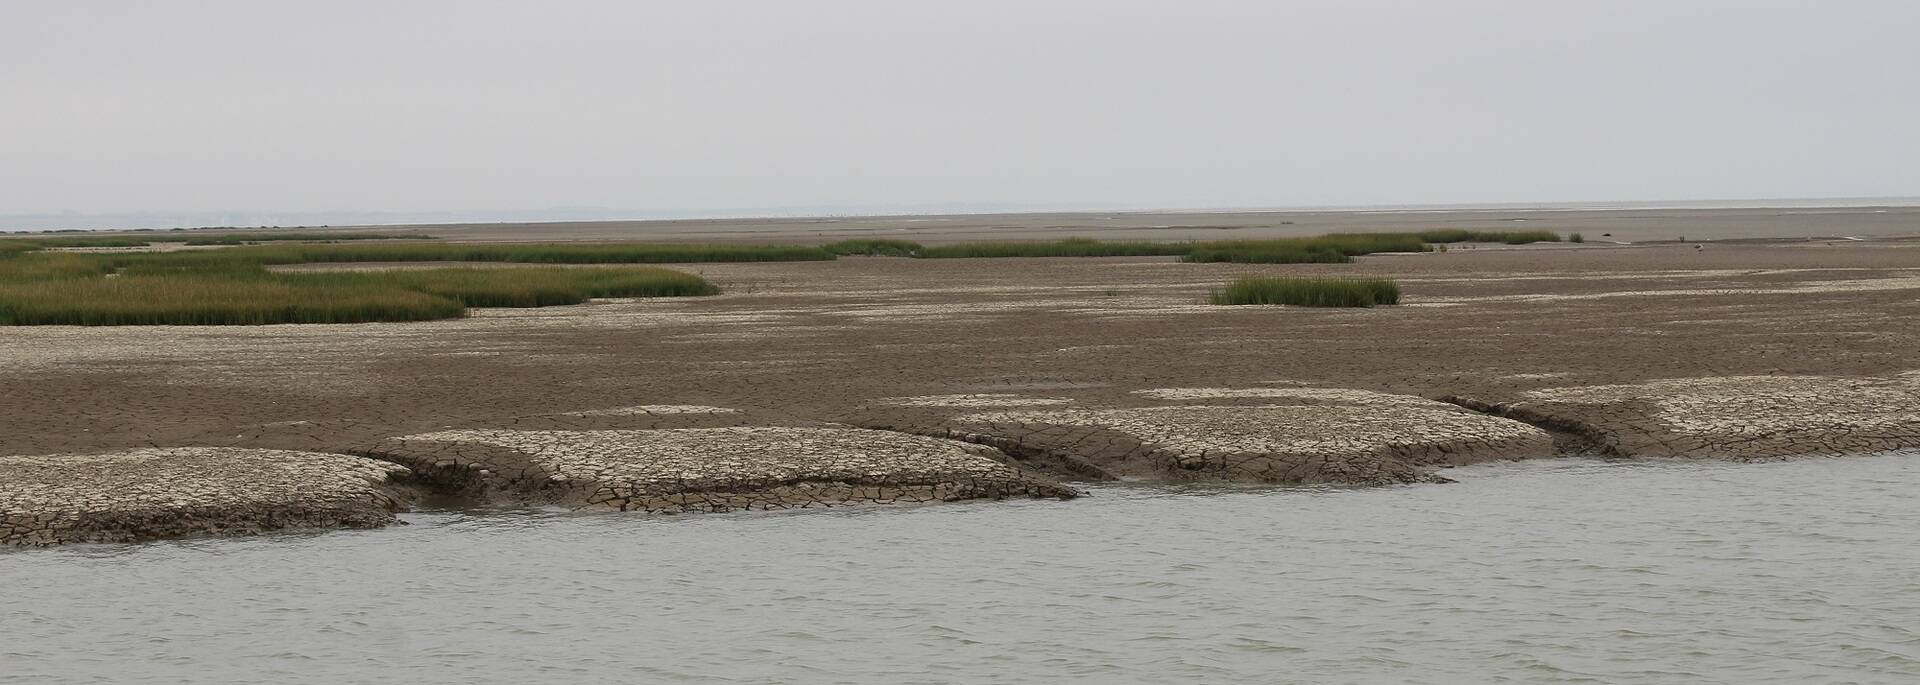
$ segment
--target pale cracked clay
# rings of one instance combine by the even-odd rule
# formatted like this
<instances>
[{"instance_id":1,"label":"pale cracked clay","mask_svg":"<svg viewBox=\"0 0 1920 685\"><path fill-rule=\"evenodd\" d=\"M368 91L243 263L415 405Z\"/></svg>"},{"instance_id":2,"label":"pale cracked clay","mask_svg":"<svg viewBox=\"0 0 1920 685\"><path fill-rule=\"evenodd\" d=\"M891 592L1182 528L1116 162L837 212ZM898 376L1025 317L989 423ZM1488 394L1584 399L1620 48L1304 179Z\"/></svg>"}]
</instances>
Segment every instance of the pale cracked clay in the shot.
<instances>
[{"instance_id":1,"label":"pale cracked clay","mask_svg":"<svg viewBox=\"0 0 1920 685\"><path fill-rule=\"evenodd\" d=\"M656 512L720 511L1020 497L1073 497L1075 490L1008 464L996 449L947 440L865 429L797 427L727 427L631 430L453 430L383 440L365 453L412 466L429 483L484 498L545 503L574 508Z\"/></svg>"},{"instance_id":2,"label":"pale cracked clay","mask_svg":"<svg viewBox=\"0 0 1920 685\"><path fill-rule=\"evenodd\" d=\"M198 535L248 535L289 529L372 528L391 524L406 502L394 483L409 474L404 466L349 455L257 449L191 447L137 449L110 453L0 456L0 546L42 546L70 543L126 542Z\"/></svg>"}]
</instances>

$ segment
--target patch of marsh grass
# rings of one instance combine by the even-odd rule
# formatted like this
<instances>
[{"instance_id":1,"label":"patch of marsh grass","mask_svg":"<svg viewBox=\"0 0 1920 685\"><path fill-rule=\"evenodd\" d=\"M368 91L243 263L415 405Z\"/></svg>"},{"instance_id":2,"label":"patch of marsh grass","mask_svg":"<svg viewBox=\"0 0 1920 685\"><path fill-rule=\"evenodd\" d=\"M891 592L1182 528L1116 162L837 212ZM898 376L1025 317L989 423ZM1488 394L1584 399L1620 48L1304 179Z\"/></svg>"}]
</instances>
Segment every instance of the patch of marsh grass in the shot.
<instances>
[{"instance_id":1,"label":"patch of marsh grass","mask_svg":"<svg viewBox=\"0 0 1920 685\"><path fill-rule=\"evenodd\" d=\"M1079 238L1051 241L1002 241L976 242L927 247L918 255L927 258L1136 256L1178 256L1190 262L1293 263L1345 263L1355 256L1385 252L1420 252L1428 249L1427 244L1414 234L1394 233L1358 234L1336 234L1307 238L1181 242L1117 241L1110 242Z\"/></svg>"},{"instance_id":2,"label":"patch of marsh grass","mask_svg":"<svg viewBox=\"0 0 1920 685\"><path fill-rule=\"evenodd\" d=\"M1184 255L1181 261L1201 263L1213 262L1283 264L1304 263L1348 263L1353 261L1351 256L1336 250L1277 245L1273 246L1250 246L1230 248L1198 248Z\"/></svg>"},{"instance_id":3,"label":"patch of marsh grass","mask_svg":"<svg viewBox=\"0 0 1920 685\"><path fill-rule=\"evenodd\" d=\"M574 304L601 297L667 297L717 294L719 289L699 276L662 268L618 266L593 267L459 268L361 272L269 273L259 261L231 256L225 250L176 253L32 253L0 258L0 325L234 325L287 323L345 323L436 319L463 316L467 306L528 307Z\"/></svg>"},{"instance_id":4,"label":"patch of marsh grass","mask_svg":"<svg viewBox=\"0 0 1920 685\"><path fill-rule=\"evenodd\" d=\"M377 285L416 291L451 299L471 307L535 307L578 304L594 298L619 297L668 297L714 295L720 291L713 284L693 274L652 267L592 268L535 267L507 269L462 268L301 274L287 274L279 276L297 281L355 285Z\"/></svg>"},{"instance_id":5,"label":"patch of marsh grass","mask_svg":"<svg viewBox=\"0 0 1920 685\"><path fill-rule=\"evenodd\" d=\"M1435 243L1488 242L1492 243L1525 244L1536 242L1558 242L1562 239L1558 234L1543 230L1511 231L1477 231L1461 229L1441 229L1418 232L1413 234L1426 243Z\"/></svg>"},{"instance_id":6,"label":"patch of marsh grass","mask_svg":"<svg viewBox=\"0 0 1920 685\"><path fill-rule=\"evenodd\" d=\"M641 244L637 243L615 244L471 244L402 243L398 244L354 244L239 247L228 250L272 264L331 262L420 262L443 261L577 264L799 261L833 260L836 255L819 247L770 245Z\"/></svg>"},{"instance_id":7,"label":"patch of marsh grass","mask_svg":"<svg viewBox=\"0 0 1920 685\"><path fill-rule=\"evenodd\" d=\"M434 236L397 234L361 233L310 232L282 231L278 232L248 233L233 233L200 237L192 237L186 240L185 244L194 246L233 245L281 241L324 242L379 240L433 240Z\"/></svg>"},{"instance_id":8,"label":"patch of marsh grass","mask_svg":"<svg viewBox=\"0 0 1920 685\"><path fill-rule=\"evenodd\" d=\"M1425 243L1411 234L1378 233L1374 234L1332 234L1309 238L1202 242L1193 244L1193 249L1182 260L1192 262L1287 263L1344 263L1352 261L1350 257L1387 252L1421 252L1429 249Z\"/></svg>"},{"instance_id":9,"label":"patch of marsh grass","mask_svg":"<svg viewBox=\"0 0 1920 685\"><path fill-rule=\"evenodd\" d=\"M1398 285L1390 279L1363 279L1248 276L1240 278L1211 294L1210 302L1217 305L1287 305L1321 307L1368 307L1398 304L1401 294Z\"/></svg>"},{"instance_id":10,"label":"patch of marsh grass","mask_svg":"<svg viewBox=\"0 0 1920 685\"><path fill-rule=\"evenodd\" d=\"M379 238L411 238L419 236L364 234L358 238L321 233L297 234L248 234L230 241L223 237L198 238L188 241L194 244L231 245L230 249L184 253L115 253L157 261L229 260L269 265L320 262L422 262L445 261L580 264L738 262L833 260L836 254L820 247L791 245L731 245L643 243L572 243L472 244L426 242L369 244ZM146 240L69 238L0 240L0 255L28 252L53 247L147 246ZM261 240L284 241L304 240L363 241L357 244L330 243L263 245L245 244Z\"/></svg>"},{"instance_id":11,"label":"patch of marsh grass","mask_svg":"<svg viewBox=\"0 0 1920 685\"><path fill-rule=\"evenodd\" d=\"M1085 238L1070 238L1050 241L979 241L926 247L917 255L924 258L1060 257L1135 256L1171 256L1184 255L1193 249L1193 243L1137 241L1101 241Z\"/></svg>"},{"instance_id":12,"label":"patch of marsh grass","mask_svg":"<svg viewBox=\"0 0 1920 685\"><path fill-rule=\"evenodd\" d=\"M137 247L143 247L150 244L147 239L105 236L107 237L62 237L40 238L0 238L0 255L14 254L52 248Z\"/></svg>"},{"instance_id":13,"label":"patch of marsh grass","mask_svg":"<svg viewBox=\"0 0 1920 685\"><path fill-rule=\"evenodd\" d=\"M92 254L57 252L35 252L11 254L0 253L0 283L52 280L101 276L111 272L114 266Z\"/></svg>"},{"instance_id":14,"label":"patch of marsh grass","mask_svg":"<svg viewBox=\"0 0 1920 685\"><path fill-rule=\"evenodd\" d=\"M893 239L850 239L819 246L824 250L835 255L856 255L910 257L917 256L924 248L921 244L912 241Z\"/></svg>"},{"instance_id":15,"label":"patch of marsh grass","mask_svg":"<svg viewBox=\"0 0 1920 685\"><path fill-rule=\"evenodd\" d=\"M466 311L458 301L426 293L376 284L345 284L270 278L241 278L188 274L105 277L0 284L0 325L240 325L290 323L350 323L380 321L411 321L460 317Z\"/></svg>"}]
</instances>

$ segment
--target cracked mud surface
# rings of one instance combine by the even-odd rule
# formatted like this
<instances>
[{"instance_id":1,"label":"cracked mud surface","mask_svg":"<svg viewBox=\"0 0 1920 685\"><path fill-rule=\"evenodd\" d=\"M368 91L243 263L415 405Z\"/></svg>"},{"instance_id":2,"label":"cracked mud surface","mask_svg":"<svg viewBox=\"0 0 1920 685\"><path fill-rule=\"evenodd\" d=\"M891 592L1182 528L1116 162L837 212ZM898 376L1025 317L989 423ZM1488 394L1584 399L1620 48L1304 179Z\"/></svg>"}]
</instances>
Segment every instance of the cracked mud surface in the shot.
<instances>
[{"instance_id":1,"label":"cracked mud surface","mask_svg":"<svg viewBox=\"0 0 1920 685\"><path fill-rule=\"evenodd\" d=\"M77 542L120 542L192 535L245 535L285 529L364 528L390 524L405 504L391 482L408 474L406 468L390 463L338 454L223 448L149 448L98 454L63 454L0 457L0 546L39 546Z\"/></svg>"},{"instance_id":2,"label":"cracked mud surface","mask_svg":"<svg viewBox=\"0 0 1920 685\"><path fill-rule=\"evenodd\" d=\"M1738 376L1652 380L1642 383L1541 389L1525 392L1522 400L1501 406L1500 412L1574 426L1595 436L1608 452L1620 456L1712 458L1751 460L1786 457L1857 454L1920 447L1920 378L1910 373L1888 378L1861 378L1814 376Z\"/></svg>"},{"instance_id":3,"label":"cracked mud surface","mask_svg":"<svg viewBox=\"0 0 1920 685\"><path fill-rule=\"evenodd\" d=\"M426 479L450 487L574 507L656 512L719 511L1019 497L1073 497L1075 491L1002 462L1005 457L991 448L953 441L874 430L802 427L726 427L637 430L529 431L503 430L455 430L406 436L380 442L366 453L413 466Z\"/></svg>"},{"instance_id":4,"label":"cracked mud surface","mask_svg":"<svg viewBox=\"0 0 1920 685\"><path fill-rule=\"evenodd\" d=\"M1910 370L1920 369L1920 242L1836 244L1483 248L1422 255L1375 255L1348 265L1181 264L1165 258L938 260L855 258L816 263L690 265L729 292L713 298L606 301L534 310L485 309L468 319L404 324L0 329L0 456L108 452L159 445L344 452L392 438L452 431L572 431L861 426L940 434L952 430L1100 447L1111 461L1034 457L1031 466L1056 477L1289 482L1406 482L1452 462L1551 456L1536 434L1491 440L1511 423L1420 403L1451 395L1548 409L1608 430L1625 453L1743 459L1869 451L1915 444ZM1400 279L1406 305L1365 310L1205 306L1206 290L1244 274L1386 276ZM963 424L957 418L1002 415L1021 420ZM1406 397L1374 408L1356 398Z\"/></svg>"},{"instance_id":5,"label":"cracked mud surface","mask_svg":"<svg viewBox=\"0 0 1920 685\"><path fill-rule=\"evenodd\" d=\"M1342 389L1280 388L1167 388L1134 392L1148 398L1184 401L1258 399L1260 403L1016 410L959 414L917 429L1002 447L1022 455L1079 464L1106 477L1182 481L1368 485L1442 481L1425 467L1462 465L1491 460L1551 456L1553 436L1533 426L1418 397Z\"/></svg>"}]
</instances>

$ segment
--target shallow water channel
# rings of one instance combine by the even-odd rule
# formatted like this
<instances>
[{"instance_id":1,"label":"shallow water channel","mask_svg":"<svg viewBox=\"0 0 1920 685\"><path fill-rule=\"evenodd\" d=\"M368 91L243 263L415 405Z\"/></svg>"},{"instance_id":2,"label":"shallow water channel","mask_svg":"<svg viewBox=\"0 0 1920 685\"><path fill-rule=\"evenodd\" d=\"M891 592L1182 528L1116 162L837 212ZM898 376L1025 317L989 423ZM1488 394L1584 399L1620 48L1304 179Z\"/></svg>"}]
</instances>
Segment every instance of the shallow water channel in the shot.
<instances>
[{"instance_id":1,"label":"shallow water channel","mask_svg":"<svg viewBox=\"0 0 1920 685\"><path fill-rule=\"evenodd\" d=\"M1101 486L1080 500L646 518L632 515L429 511L406 516L411 525L382 530L0 552L0 683L133 682L1038 682L1487 682L1914 682L1920 671L1920 454L1747 465L1565 460L1478 466L1447 472L1461 483L1370 489L1182 489Z\"/></svg>"}]
</instances>

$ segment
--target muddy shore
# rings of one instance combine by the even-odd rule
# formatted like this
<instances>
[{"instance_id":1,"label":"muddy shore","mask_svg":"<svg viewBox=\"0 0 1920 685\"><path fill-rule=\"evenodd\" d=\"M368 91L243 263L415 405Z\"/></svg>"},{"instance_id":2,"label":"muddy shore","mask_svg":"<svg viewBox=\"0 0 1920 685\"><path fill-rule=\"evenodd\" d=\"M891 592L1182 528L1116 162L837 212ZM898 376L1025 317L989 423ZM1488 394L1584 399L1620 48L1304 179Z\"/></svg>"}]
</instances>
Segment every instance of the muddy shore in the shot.
<instances>
[{"instance_id":1,"label":"muddy shore","mask_svg":"<svg viewBox=\"0 0 1920 685\"><path fill-rule=\"evenodd\" d=\"M492 487L492 495L566 506L677 511L1071 494L1071 482L1103 479L1365 485L1441 481L1449 465L1565 454L1746 460L1854 454L1920 447L1920 249L1920 223L1910 211L1764 219L1726 209L1717 220L1601 217L1622 227L1529 220L1527 228L1586 231L1588 245L1481 247L1418 255L1373 255L1348 265L1190 265L1163 258L917 260L849 257L836 262L688 265L727 291L716 297L480 311L471 319L401 324L234 327L41 327L1 329L0 454L17 459L192 447L361 455L406 466L414 487L463 488L422 479L443 472L564 476L565 488ZM1326 274L1397 277L1407 295L1401 306L1362 310L1205 306L1205 292L1240 274ZM1787 240L1617 245L1594 241L1598 231L1626 238L1685 231L1690 237L1875 236L1867 240ZM661 456L711 453L736 459L718 481ZM527 446L543 445L615 464L582 471ZM812 242L814 224L767 236L753 223L753 237ZM1327 232L1325 225L1298 223L1232 230ZM898 469L817 454L879 455ZM259 532L272 526L208 526L196 532Z\"/></svg>"},{"instance_id":2,"label":"muddy shore","mask_svg":"<svg viewBox=\"0 0 1920 685\"><path fill-rule=\"evenodd\" d=\"M1920 234L1920 206L1783 207L1595 209L1587 208L1477 208L1183 212L1076 212L860 217L821 217L381 226L379 232L411 232L471 242L578 241L775 242L821 243L853 238L898 238L933 244L978 240L1054 239L1079 236L1116 240L1222 240L1311 236L1341 232L1416 231L1438 229L1501 230L1539 229L1582 233L1590 240L1630 242L1701 240L1770 240L1896 237ZM369 227L339 227L348 232Z\"/></svg>"}]
</instances>

